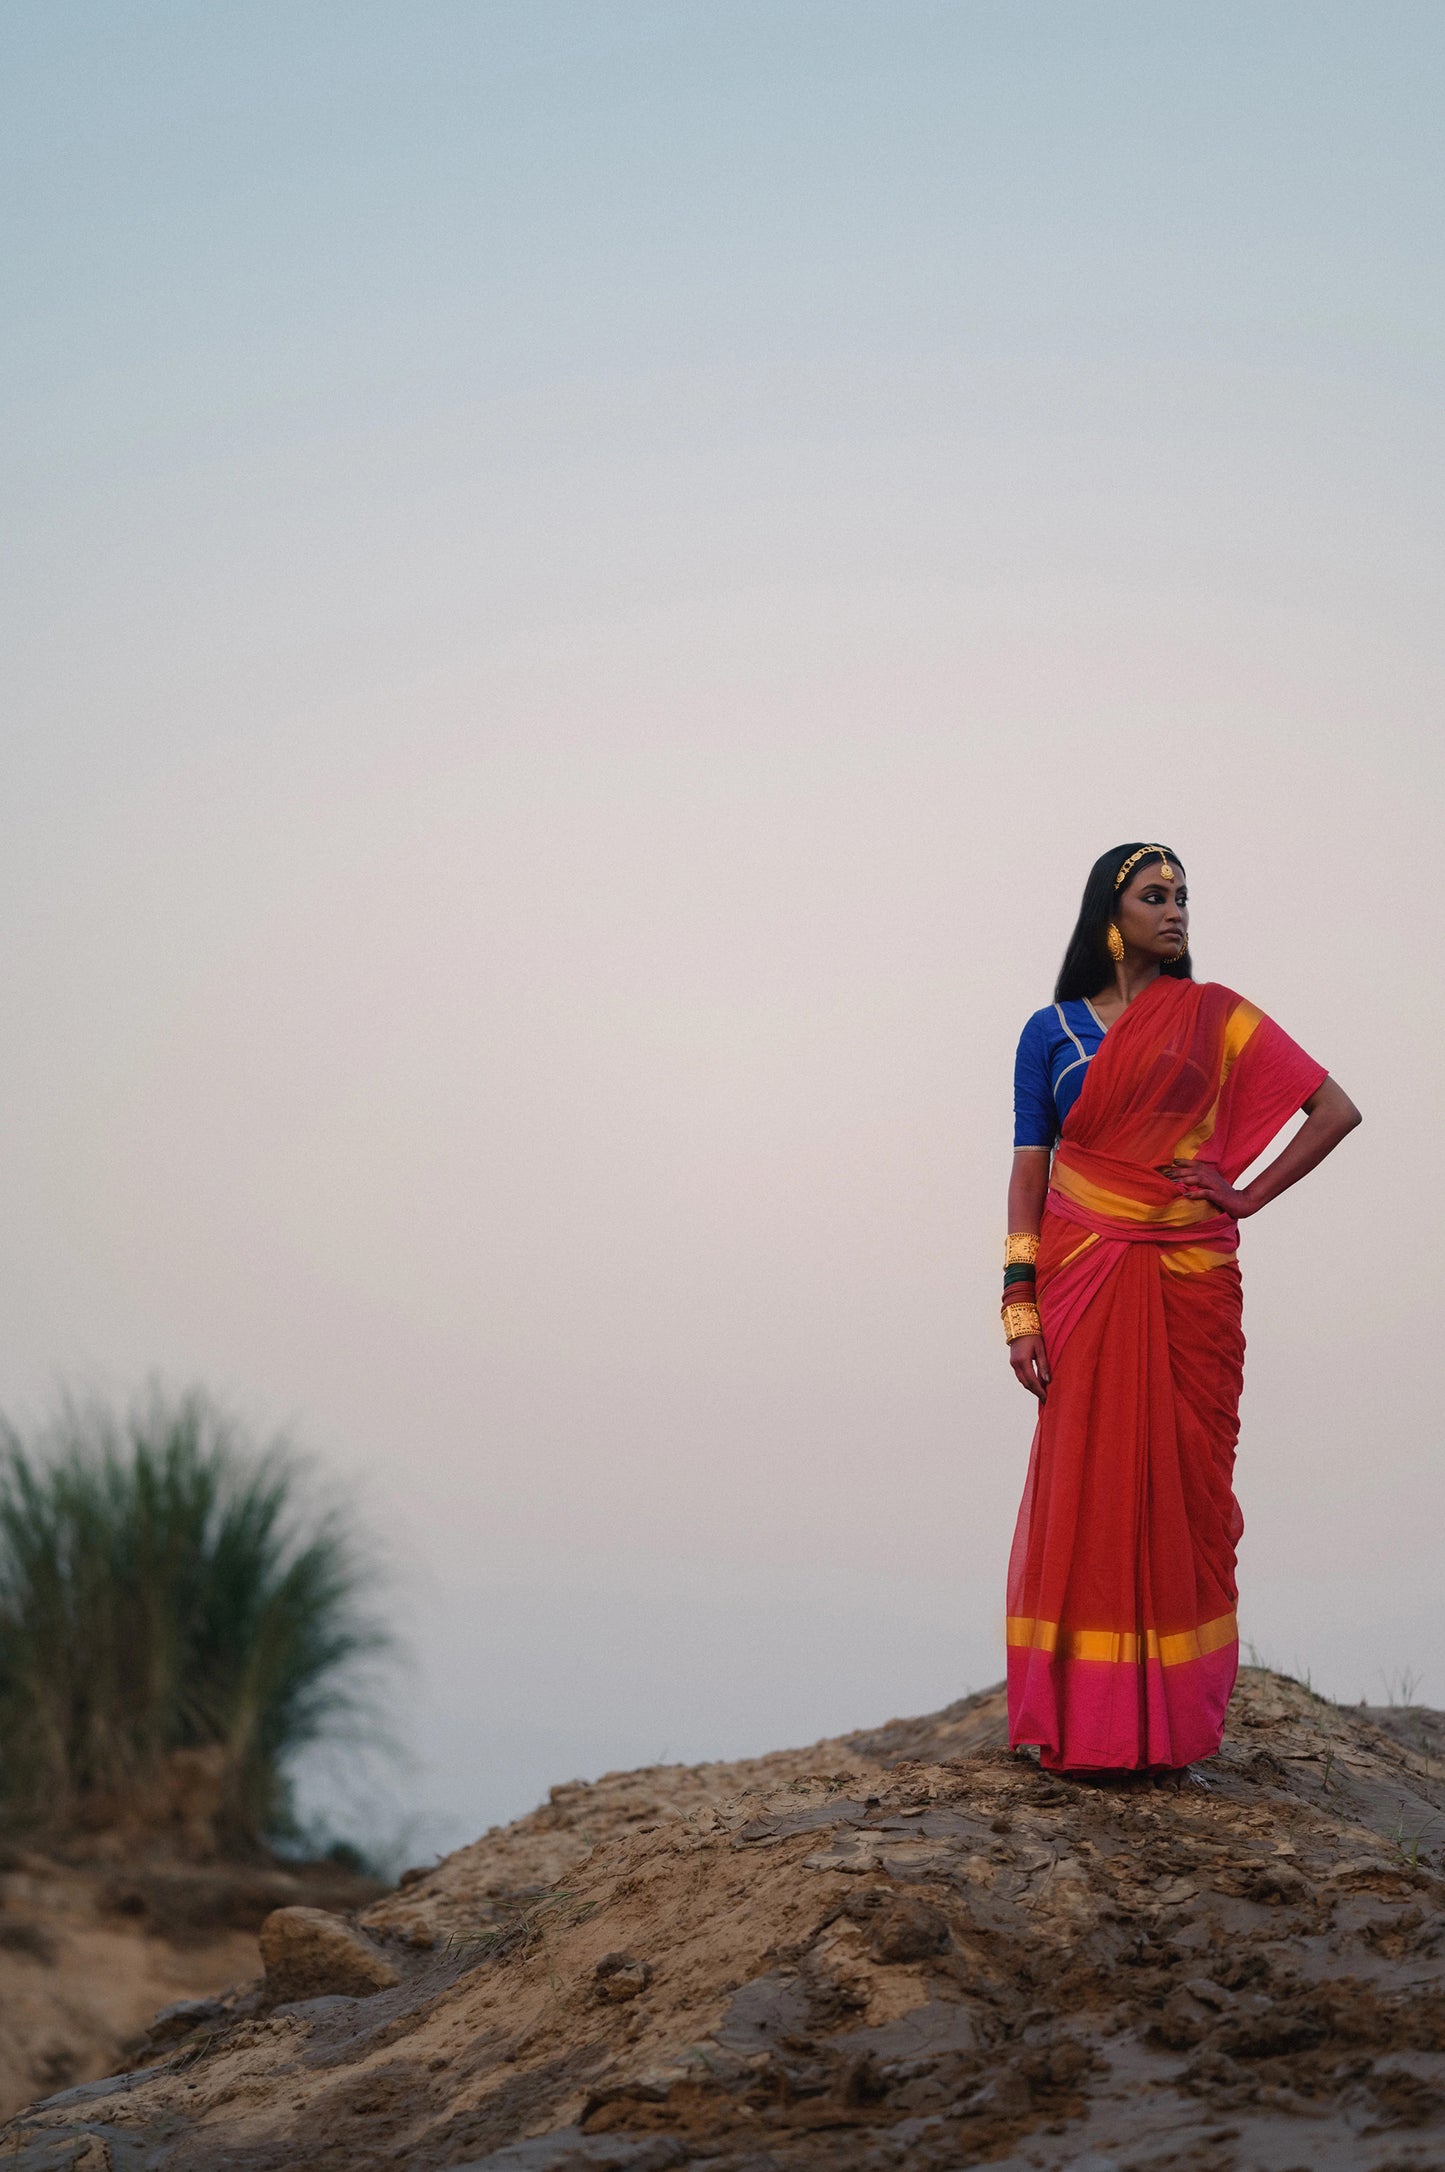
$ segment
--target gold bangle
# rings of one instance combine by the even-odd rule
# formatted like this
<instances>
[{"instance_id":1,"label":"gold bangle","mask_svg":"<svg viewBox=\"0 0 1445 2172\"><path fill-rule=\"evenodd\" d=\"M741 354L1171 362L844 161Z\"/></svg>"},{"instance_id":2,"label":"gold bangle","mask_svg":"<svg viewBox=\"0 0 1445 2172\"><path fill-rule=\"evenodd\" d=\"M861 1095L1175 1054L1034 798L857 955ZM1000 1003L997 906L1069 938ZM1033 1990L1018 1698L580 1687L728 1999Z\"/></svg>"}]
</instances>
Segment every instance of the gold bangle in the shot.
<instances>
[{"instance_id":1,"label":"gold bangle","mask_svg":"<svg viewBox=\"0 0 1445 2172\"><path fill-rule=\"evenodd\" d=\"M1004 1266L1035 1263L1038 1257L1040 1241L1038 1234L1029 1232L1011 1232L1006 1237L1005 1243Z\"/></svg>"},{"instance_id":2,"label":"gold bangle","mask_svg":"<svg viewBox=\"0 0 1445 2172\"><path fill-rule=\"evenodd\" d=\"M1018 1303L1004 1305L1002 1309L1002 1319L1006 1339L1009 1343L1027 1336L1042 1334L1040 1312L1035 1304Z\"/></svg>"}]
</instances>

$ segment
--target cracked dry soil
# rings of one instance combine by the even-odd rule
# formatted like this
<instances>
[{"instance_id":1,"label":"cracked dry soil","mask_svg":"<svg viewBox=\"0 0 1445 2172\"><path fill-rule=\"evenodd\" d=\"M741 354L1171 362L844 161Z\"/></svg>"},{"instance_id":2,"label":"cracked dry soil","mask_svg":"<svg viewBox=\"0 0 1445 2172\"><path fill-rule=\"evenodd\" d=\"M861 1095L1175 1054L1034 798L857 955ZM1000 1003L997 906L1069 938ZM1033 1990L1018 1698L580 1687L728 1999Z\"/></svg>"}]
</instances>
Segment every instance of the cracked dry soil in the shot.
<instances>
[{"instance_id":1,"label":"cracked dry soil","mask_svg":"<svg viewBox=\"0 0 1445 2172\"><path fill-rule=\"evenodd\" d=\"M1445 1985L1441 1791L1445 1714L1333 1706L1280 1675L1246 1669L1208 1789L1094 1788L1058 1781L1006 1749L1002 1691L967 1698L941 1714L738 1764L650 1769L557 1788L541 1809L402 1883L356 1922L400 1980L365 1997L330 1992L285 2004L278 1983L245 1986L195 2020L164 2021L134 2071L33 2105L6 2129L0 2164L22 2172L372 2172L387 2167L505 2172L835 2172L1050 2167L1100 2172L1402 2172L1445 2166Z\"/></svg>"}]
</instances>

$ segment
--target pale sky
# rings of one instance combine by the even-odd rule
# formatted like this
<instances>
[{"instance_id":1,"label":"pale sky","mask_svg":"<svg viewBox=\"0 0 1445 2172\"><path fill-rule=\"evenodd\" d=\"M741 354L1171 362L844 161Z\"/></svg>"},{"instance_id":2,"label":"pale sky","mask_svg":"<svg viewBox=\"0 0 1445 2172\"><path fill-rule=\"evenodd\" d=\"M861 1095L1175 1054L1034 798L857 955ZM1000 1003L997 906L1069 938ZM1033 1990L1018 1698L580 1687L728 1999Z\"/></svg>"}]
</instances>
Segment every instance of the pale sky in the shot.
<instances>
[{"instance_id":1,"label":"pale sky","mask_svg":"<svg viewBox=\"0 0 1445 2172\"><path fill-rule=\"evenodd\" d=\"M1050 988L1089 862L1122 838L1162 836L1190 873L1197 971L1247 993L1336 1073L1367 1119L1330 1164L1245 1228L1242 1628L1262 1656L1353 1698L1412 1672L1445 1703L1439 1398L1440 1044L1442 148L1445 15L1438 6L1007 0L227 0L11 0L0 24L6 267L4 847L0 871L0 1404L23 1417L66 1379L123 1393L155 1371L296 1432L355 1501L395 1564L389 1606L412 1648L394 1796L440 1842L525 1809L553 1781L656 1758L741 1754L937 1706L1002 1674L1002 1575L1032 1427L997 1325L1014 1040Z\"/></svg>"}]
</instances>

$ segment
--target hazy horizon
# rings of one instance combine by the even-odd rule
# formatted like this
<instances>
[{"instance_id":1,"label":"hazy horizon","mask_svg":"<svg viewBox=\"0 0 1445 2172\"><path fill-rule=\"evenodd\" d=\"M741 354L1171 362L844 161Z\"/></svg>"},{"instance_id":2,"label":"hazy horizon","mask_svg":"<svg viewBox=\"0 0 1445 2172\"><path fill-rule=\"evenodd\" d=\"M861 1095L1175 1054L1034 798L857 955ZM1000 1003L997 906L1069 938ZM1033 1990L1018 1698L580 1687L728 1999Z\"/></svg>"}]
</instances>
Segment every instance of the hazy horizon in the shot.
<instances>
[{"instance_id":1,"label":"hazy horizon","mask_svg":"<svg viewBox=\"0 0 1445 2172\"><path fill-rule=\"evenodd\" d=\"M1002 1674L1002 1576L1032 1427L997 1325L1014 1043L1050 988L1089 862L1118 839L1162 835L1189 869L1197 973L1245 991L1337 1075L1366 1118L1330 1163L1244 1229L1241 1632L1268 1659L1352 1699L1411 1672L1445 1704L1439 1537L1445 1512L1429 1355L1437 1335L1438 942L1420 899L1441 798L1439 93L1445 22L1437 8L814 0L317 8L18 2L1 25L12 325L3 366L9 534L4 596L14 687L5 737L0 1408L41 1411L60 1377L123 1395L148 1376L194 1381L314 1450L397 1563L391 1606L414 1651L395 1796L451 1841L527 1807L553 1781L656 1758L743 1754L933 1708Z\"/></svg>"}]
</instances>

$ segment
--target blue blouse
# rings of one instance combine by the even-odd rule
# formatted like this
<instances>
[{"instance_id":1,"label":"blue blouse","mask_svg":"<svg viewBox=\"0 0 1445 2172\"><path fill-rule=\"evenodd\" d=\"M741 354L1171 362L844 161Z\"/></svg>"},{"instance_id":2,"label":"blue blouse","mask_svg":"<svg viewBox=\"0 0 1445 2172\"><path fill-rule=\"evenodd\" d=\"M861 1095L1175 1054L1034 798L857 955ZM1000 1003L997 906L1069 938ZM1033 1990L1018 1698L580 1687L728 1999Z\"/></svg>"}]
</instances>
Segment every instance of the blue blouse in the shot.
<instances>
[{"instance_id":1,"label":"blue blouse","mask_svg":"<svg viewBox=\"0 0 1445 2172\"><path fill-rule=\"evenodd\" d=\"M1052 1148L1086 1078L1088 1065L1100 1046L1106 1030L1088 998L1052 1004L1034 1013L1026 1023L1019 1041L1015 1066L1015 1147Z\"/></svg>"}]
</instances>

